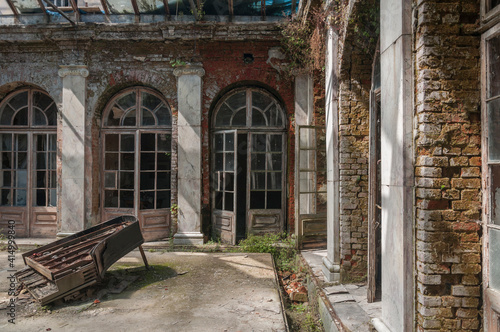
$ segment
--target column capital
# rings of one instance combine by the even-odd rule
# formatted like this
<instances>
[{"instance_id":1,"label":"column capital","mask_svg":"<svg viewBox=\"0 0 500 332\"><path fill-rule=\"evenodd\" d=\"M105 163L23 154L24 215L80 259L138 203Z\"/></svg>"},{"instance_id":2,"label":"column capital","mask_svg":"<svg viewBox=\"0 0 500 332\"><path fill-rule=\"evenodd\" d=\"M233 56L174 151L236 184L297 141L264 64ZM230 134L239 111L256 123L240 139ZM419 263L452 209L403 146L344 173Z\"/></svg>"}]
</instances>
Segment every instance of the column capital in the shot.
<instances>
[{"instance_id":1,"label":"column capital","mask_svg":"<svg viewBox=\"0 0 500 332\"><path fill-rule=\"evenodd\" d=\"M197 76L202 77L205 75L205 71L201 65L184 65L186 66L179 67L175 69L174 68L173 74L177 77L183 76L186 75L193 75Z\"/></svg>"},{"instance_id":2,"label":"column capital","mask_svg":"<svg viewBox=\"0 0 500 332\"><path fill-rule=\"evenodd\" d=\"M89 73L89 72L86 65L60 65L60 68L58 72L58 75L63 78L69 75L77 76L81 76L84 78L88 77Z\"/></svg>"}]
</instances>

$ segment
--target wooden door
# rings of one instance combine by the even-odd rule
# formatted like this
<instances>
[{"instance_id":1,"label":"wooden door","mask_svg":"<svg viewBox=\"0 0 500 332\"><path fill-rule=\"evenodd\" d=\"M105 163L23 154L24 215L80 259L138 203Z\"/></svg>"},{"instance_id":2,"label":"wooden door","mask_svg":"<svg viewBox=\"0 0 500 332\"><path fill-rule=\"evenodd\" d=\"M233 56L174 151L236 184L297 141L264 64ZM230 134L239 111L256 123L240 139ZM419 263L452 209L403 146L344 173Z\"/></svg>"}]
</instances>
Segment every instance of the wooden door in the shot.
<instances>
[{"instance_id":1,"label":"wooden door","mask_svg":"<svg viewBox=\"0 0 500 332\"><path fill-rule=\"evenodd\" d=\"M219 131L214 134L213 143L214 158L213 159L213 204L212 223L214 227L215 235L220 238L223 243L236 244L236 215L235 211L236 205L236 182L235 173L237 156L236 155L236 141L235 139L236 131Z\"/></svg>"}]
</instances>

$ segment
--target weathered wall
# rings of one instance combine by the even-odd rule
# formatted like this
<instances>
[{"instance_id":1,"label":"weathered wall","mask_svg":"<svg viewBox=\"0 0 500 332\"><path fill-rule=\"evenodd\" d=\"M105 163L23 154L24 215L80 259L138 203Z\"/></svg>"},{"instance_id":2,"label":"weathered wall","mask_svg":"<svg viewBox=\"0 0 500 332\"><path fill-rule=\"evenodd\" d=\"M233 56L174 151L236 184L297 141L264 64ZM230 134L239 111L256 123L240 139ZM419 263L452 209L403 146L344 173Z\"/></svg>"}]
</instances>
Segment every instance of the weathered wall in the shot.
<instances>
[{"instance_id":1,"label":"weathered wall","mask_svg":"<svg viewBox=\"0 0 500 332\"><path fill-rule=\"evenodd\" d=\"M479 1L443 1L415 0L417 24L415 34L415 121L417 128L415 139L416 259L417 325L419 330L447 330L478 331L481 327L480 304L481 284L481 236L480 227L481 211L480 102L480 89L479 36L474 32L479 18Z\"/></svg>"},{"instance_id":2,"label":"weathered wall","mask_svg":"<svg viewBox=\"0 0 500 332\"><path fill-rule=\"evenodd\" d=\"M341 259L344 281L364 279L367 274L368 246L368 167L369 145L369 109L372 69L378 35L377 2L369 0L362 3L358 1L352 1L352 9L349 14L348 24L343 34L340 47L339 98L339 128L340 194L340 217L341 237L340 241ZM369 35L364 31L370 31Z\"/></svg>"},{"instance_id":3,"label":"weathered wall","mask_svg":"<svg viewBox=\"0 0 500 332\"><path fill-rule=\"evenodd\" d=\"M160 27L123 28L115 27L86 27L68 37L63 30L58 30L52 26L47 35L53 34L58 37L47 39L45 33L36 27L26 29L24 36L16 27L6 27L0 42L0 98L18 85L28 83L36 85L47 91L60 105L62 86L58 73L59 65L72 64L88 65L89 75L87 79L86 161L86 226L100 222L100 137L101 115L108 100L122 89L136 85L148 86L160 92L166 99L173 111L173 147L176 146L177 79L173 74L172 60L189 63L199 63L204 67L206 74L202 79L202 127L203 189L202 196L204 232L208 230L210 222L209 140L210 110L225 88L244 83L257 84L270 90L282 101L288 114L293 114L294 104L293 78L288 78L279 71L277 65L281 60L276 52L278 46L276 24L248 25L227 27L222 24L206 24L192 27L176 25L168 28ZM288 117L288 187L284 193L293 193L294 175L294 135L292 118ZM293 230L294 201L292 195L288 195L288 228ZM243 53L253 53L254 61L248 64L243 61ZM172 180L173 200L175 202L176 181ZM10 42L25 38L24 43ZM175 170L175 149L172 161ZM175 171L171 176L176 178Z\"/></svg>"}]
</instances>

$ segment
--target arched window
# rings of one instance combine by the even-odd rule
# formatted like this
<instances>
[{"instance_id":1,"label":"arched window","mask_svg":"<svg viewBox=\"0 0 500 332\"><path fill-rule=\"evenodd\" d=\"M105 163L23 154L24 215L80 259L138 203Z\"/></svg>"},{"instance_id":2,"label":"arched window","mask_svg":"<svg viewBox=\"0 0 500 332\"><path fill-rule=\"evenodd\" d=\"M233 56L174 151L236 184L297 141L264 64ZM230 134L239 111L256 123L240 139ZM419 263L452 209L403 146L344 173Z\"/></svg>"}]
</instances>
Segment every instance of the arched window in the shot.
<instances>
[{"instance_id":1,"label":"arched window","mask_svg":"<svg viewBox=\"0 0 500 332\"><path fill-rule=\"evenodd\" d=\"M57 142L57 106L50 96L41 90L28 88L16 91L7 96L0 104L0 158L1 162L0 175L0 205L6 213L16 211L20 212L17 227L21 234L25 226L25 236L51 236L55 235L56 219L56 205L57 201L56 192L57 185L56 168ZM38 218L46 218L49 214L49 218L43 224Z\"/></svg>"},{"instance_id":2,"label":"arched window","mask_svg":"<svg viewBox=\"0 0 500 332\"><path fill-rule=\"evenodd\" d=\"M172 156L171 125L171 112L167 103L160 94L151 89L140 87L134 87L121 92L110 100L104 111L102 129L103 135L102 154L103 158L102 205L105 220L120 214L134 214L139 218L145 237L149 239L163 237L168 235L171 198L171 160Z\"/></svg>"},{"instance_id":3,"label":"arched window","mask_svg":"<svg viewBox=\"0 0 500 332\"><path fill-rule=\"evenodd\" d=\"M235 243L249 233L262 233L276 231L282 231L284 226L285 206L284 194L285 182L284 172L286 163L286 125L285 114L278 100L266 90L248 87L234 90L225 95L216 106L213 118L212 152L213 206L212 204L214 228L224 242Z\"/></svg>"}]
</instances>

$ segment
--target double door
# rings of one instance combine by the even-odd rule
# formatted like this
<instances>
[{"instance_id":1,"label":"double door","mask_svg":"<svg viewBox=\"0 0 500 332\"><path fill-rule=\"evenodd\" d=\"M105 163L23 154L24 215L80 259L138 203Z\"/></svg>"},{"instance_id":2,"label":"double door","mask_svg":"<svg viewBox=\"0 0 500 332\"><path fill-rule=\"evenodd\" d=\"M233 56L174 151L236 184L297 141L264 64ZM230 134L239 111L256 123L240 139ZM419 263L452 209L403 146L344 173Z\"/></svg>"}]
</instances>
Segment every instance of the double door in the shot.
<instances>
[{"instance_id":1,"label":"double door","mask_svg":"<svg viewBox=\"0 0 500 332\"><path fill-rule=\"evenodd\" d=\"M215 234L223 243L235 244L250 234L258 234L283 231L285 222L285 176L286 164L285 133L277 131L265 131L228 130L215 132L213 136L212 177L212 223Z\"/></svg>"}]
</instances>

